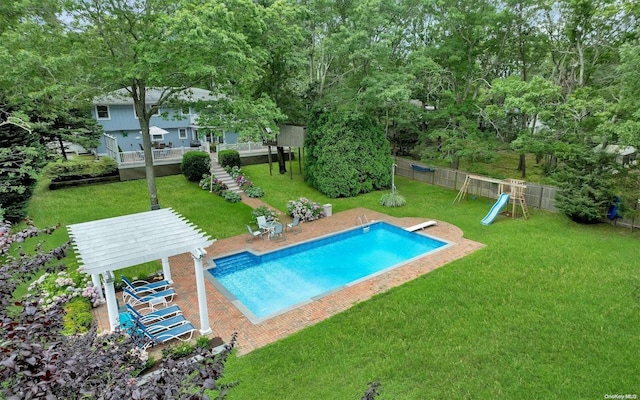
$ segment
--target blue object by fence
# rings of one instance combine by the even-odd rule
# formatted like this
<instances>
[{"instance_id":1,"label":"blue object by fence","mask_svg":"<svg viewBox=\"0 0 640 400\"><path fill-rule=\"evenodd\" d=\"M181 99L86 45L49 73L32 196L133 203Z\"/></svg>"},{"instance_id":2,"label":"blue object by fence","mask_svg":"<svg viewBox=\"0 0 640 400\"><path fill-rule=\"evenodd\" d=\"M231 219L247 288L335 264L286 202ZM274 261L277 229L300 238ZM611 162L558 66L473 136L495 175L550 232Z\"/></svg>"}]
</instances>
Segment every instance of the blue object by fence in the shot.
<instances>
[{"instance_id":1,"label":"blue object by fence","mask_svg":"<svg viewBox=\"0 0 640 400\"><path fill-rule=\"evenodd\" d=\"M611 204L608 211L607 216L609 220L613 220L619 217L618 213L621 201L620 197L616 196L614 199L612 206Z\"/></svg>"},{"instance_id":2,"label":"blue object by fence","mask_svg":"<svg viewBox=\"0 0 640 400\"><path fill-rule=\"evenodd\" d=\"M426 167L414 164L411 164L411 167L415 170L421 172L434 172L435 170L434 168Z\"/></svg>"}]
</instances>

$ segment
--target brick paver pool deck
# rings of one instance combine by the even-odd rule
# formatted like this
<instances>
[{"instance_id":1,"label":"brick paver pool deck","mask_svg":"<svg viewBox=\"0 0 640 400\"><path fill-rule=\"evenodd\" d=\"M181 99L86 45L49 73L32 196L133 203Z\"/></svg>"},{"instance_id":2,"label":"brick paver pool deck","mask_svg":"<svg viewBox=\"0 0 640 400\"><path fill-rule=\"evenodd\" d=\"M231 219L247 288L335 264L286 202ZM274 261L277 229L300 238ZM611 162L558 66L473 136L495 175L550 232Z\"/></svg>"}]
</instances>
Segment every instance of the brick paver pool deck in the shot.
<instances>
[{"instance_id":1,"label":"brick paver pool deck","mask_svg":"<svg viewBox=\"0 0 640 400\"><path fill-rule=\"evenodd\" d=\"M205 285L212 338L217 335L227 342L234 331L238 333L237 351L241 355L271 343L347 309L356 303L364 301L379 293L402 284L482 248L483 244L463 238L463 232L455 226L438 220L438 225L419 232L449 241L450 246L368 279L329 294L316 300L254 325L221 293L209 281ZM287 231L284 241L273 241L257 238L251 243L247 242L248 234L219 240L207 249L206 268L210 267L210 259L248 249L260 253L276 249L354 227L358 222L358 217L366 216L369 221L383 221L402 227L408 227L423 222L428 218L396 218L364 208L356 208L308 223L302 224L302 232L294 234ZM174 302L182 308L186 318L199 328L198 304L193 261L189 253L170 258L173 286L178 294ZM94 312L100 331L108 328L106 305L100 305ZM259 200L244 198L245 202L253 206L259 205Z\"/></svg>"}]
</instances>

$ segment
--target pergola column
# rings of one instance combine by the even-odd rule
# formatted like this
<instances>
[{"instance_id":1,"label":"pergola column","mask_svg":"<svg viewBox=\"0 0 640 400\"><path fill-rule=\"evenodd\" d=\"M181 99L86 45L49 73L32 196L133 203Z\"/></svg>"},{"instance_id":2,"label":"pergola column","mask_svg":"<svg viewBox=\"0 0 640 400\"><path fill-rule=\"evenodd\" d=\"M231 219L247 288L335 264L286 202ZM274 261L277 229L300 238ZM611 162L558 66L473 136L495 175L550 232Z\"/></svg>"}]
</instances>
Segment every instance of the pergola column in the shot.
<instances>
[{"instance_id":1,"label":"pergola column","mask_svg":"<svg viewBox=\"0 0 640 400\"><path fill-rule=\"evenodd\" d=\"M114 282L114 274L110 271L105 271L103 275L105 287L106 300L110 329L113 332L119 328L119 315L117 301L115 293Z\"/></svg>"},{"instance_id":2,"label":"pergola column","mask_svg":"<svg viewBox=\"0 0 640 400\"><path fill-rule=\"evenodd\" d=\"M170 266L168 257L165 257L161 259L162 263L162 265L164 280L168 281L169 283L173 283L172 279L171 274Z\"/></svg>"},{"instance_id":3,"label":"pergola column","mask_svg":"<svg viewBox=\"0 0 640 400\"><path fill-rule=\"evenodd\" d=\"M194 260L194 264L196 280L198 300L200 320L200 334L205 335L211 333L212 331L209 325L208 309L203 269L203 260L206 255L206 251L202 248L198 248L191 252Z\"/></svg>"},{"instance_id":4,"label":"pergola column","mask_svg":"<svg viewBox=\"0 0 640 400\"><path fill-rule=\"evenodd\" d=\"M103 292L99 274L91 274L91 277L93 285L97 290L98 291L98 295L101 301L105 300L104 294Z\"/></svg>"}]
</instances>

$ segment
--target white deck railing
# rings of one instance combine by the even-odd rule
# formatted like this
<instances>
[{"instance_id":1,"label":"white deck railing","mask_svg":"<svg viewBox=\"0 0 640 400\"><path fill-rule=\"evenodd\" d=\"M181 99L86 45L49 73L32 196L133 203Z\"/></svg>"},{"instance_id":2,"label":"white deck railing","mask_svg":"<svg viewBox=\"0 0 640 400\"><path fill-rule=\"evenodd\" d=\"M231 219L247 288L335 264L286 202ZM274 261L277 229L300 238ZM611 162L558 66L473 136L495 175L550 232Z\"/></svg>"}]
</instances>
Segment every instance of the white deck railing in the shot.
<instances>
[{"instance_id":1,"label":"white deck railing","mask_svg":"<svg viewBox=\"0 0 640 400\"><path fill-rule=\"evenodd\" d=\"M201 151L201 147L175 147L177 148L154 149L152 151L152 158L155 165L156 161L169 163L181 160L184 154L191 151ZM137 164L144 164L145 160L145 156L143 150L138 150L132 151L119 152L118 156L119 166L125 166Z\"/></svg>"},{"instance_id":2,"label":"white deck railing","mask_svg":"<svg viewBox=\"0 0 640 400\"><path fill-rule=\"evenodd\" d=\"M235 150L240 152L244 152L261 151L266 150L268 146L263 145L262 142L244 142L242 143L235 143L231 144L223 143L217 145L217 151L228 150Z\"/></svg>"}]
</instances>

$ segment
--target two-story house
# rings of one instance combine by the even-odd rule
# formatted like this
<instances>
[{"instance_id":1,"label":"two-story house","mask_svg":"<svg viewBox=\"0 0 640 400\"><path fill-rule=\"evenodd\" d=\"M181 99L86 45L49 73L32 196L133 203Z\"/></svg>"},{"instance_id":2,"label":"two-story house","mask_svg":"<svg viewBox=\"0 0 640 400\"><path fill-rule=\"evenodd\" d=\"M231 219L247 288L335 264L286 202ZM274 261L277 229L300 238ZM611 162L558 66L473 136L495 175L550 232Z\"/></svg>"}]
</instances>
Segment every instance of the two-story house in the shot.
<instances>
[{"instance_id":1,"label":"two-story house","mask_svg":"<svg viewBox=\"0 0 640 400\"><path fill-rule=\"evenodd\" d=\"M93 100L92 115L103 128L107 136L101 142L97 149L98 155L107 155L107 138L114 138L116 142L120 152L132 152L141 150L142 140L139 121L134 107L133 100L125 89L120 89L105 95L97 97ZM223 132L215 137L211 135L204 137L198 134L197 115L193 107L188 106L178 108L161 107L156 114L151 117L150 124L151 141L159 147L184 148L198 146L203 139L209 142L217 141L221 142L225 140ZM181 92L176 98L180 101L186 103L195 103L199 101L207 101L217 99L207 90L196 88L191 88ZM146 88L146 103L149 108L157 103L162 93L162 89L156 88ZM226 139L234 141L236 135L232 134Z\"/></svg>"}]
</instances>

